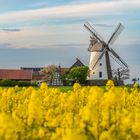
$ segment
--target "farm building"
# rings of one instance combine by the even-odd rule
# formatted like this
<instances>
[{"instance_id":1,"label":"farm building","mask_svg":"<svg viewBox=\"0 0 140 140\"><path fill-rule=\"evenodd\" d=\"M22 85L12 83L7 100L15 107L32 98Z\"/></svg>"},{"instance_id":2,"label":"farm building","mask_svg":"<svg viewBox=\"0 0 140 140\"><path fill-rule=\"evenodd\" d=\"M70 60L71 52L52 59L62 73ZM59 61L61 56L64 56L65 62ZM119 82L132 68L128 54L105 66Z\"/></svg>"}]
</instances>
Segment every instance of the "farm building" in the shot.
<instances>
[{"instance_id":1,"label":"farm building","mask_svg":"<svg viewBox=\"0 0 140 140\"><path fill-rule=\"evenodd\" d=\"M45 81L44 80L45 74L42 73L41 70L44 70L42 69L46 67L21 67L21 70L31 70L32 72L32 80L34 81L35 80L39 82ZM56 70L56 72L54 76L54 79L52 85L63 85L62 81L61 80L61 76L65 74L65 72L66 72L70 69L68 68L61 68L61 66L59 65Z\"/></svg>"},{"instance_id":2,"label":"farm building","mask_svg":"<svg viewBox=\"0 0 140 140\"><path fill-rule=\"evenodd\" d=\"M45 75L40 71L44 68L46 67L22 67L19 69L0 69L0 80L6 79L10 80L19 81L44 81L44 79ZM76 66L84 66L84 64L77 58L75 63L69 68L65 68L60 66L60 65L57 67L56 72L54 76L53 83L50 85L63 85L63 81L62 83L61 78L66 72L69 72L69 70Z\"/></svg>"},{"instance_id":3,"label":"farm building","mask_svg":"<svg viewBox=\"0 0 140 140\"><path fill-rule=\"evenodd\" d=\"M63 85L62 81L61 80L61 76L62 76L71 69L76 66L84 66L84 64L77 58L76 57L76 61L70 68L62 67L59 65L56 70L56 71L52 85ZM43 81L45 76L41 71L41 70L46 67L22 67L19 69L24 70L31 70L32 72L32 80L41 81Z\"/></svg>"},{"instance_id":4,"label":"farm building","mask_svg":"<svg viewBox=\"0 0 140 140\"><path fill-rule=\"evenodd\" d=\"M5 79L19 81L31 81L32 79L32 71L30 70L24 70L10 69L0 69L0 80Z\"/></svg>"},{"instance_id":5,"label":"farm building","mask_svg":"<svg viewBox=\"0 0 140 140\"><path fill-rule=\"evenodd\" d=\"M43 80L44 75L40 72L44 67L22 67L19 69L24 70L31 70L32 72L32 80L37 80L38 81Z\"/></svg>"},{"instance_id":6,"label":"farm building","mask_svg":"<svg viewBox=\"0 0 140 140\"><path fill-rule=\"evenodd\" d=\"M68 69L72 69L73 67L80 66L86 66L79 60L81 59L76 58L76 62Z\"/></svg>"}]
</instances>

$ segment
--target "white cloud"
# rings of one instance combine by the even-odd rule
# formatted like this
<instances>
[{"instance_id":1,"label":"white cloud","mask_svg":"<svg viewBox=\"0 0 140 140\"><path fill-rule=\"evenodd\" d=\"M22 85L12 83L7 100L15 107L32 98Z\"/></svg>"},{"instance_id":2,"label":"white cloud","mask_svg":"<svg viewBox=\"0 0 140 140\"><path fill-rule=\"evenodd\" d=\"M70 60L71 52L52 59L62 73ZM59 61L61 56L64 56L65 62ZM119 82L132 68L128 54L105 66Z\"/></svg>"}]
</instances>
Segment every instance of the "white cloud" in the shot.
<instances>
[{"instance_id":1,"label":"white cloud","mask_svg":"<svg viewBox=\"0 0 140 140\"><path fill-rule=\"evenodd\" d=\"M21 28L23 29L19 32L0 32L0 38L1 42L0 43L5 44L5 42L13 45L9 45L6 47L15 48L55 48L57 45L60 49L63 46L69 47L69 46L65 44L72 44L70 45L78 47L80 45L71 45L74 44L82 44L87 42L88 45L88 37L86 34L86 32L83 28L82 26L77 26L73 25L69 27L67 26L62 27L64 26L59 27L55 26L51 27L47 26L32 28ZM62 45L59 45L60 44Z\"/></svg>"},{"instance_id":2,"label":"white cloud","mask_svg":"<svg viewBox=\"0 0 140 140\"><path fill-rule=\"evenodd\" d=\"M36 18L39 22L40 18L47 20L47 19L62 18L72 18L76 17L78 20L78 17L85 17L85 18L89 16L93 17L97 15L112 14L117 14L126 10L131 9L131 7L134 9L138 7L140 7L140 1L136 0L130 1L132 0L117 0L119 1L114 0L113 1L103 2L78 3L74 3L70 5L61 6L49 8L46 8L35 10L18 11L16 12L5 14L0 14L0 23L12 23L10 22L16 23L16 21L20 21L20 22L28 20L27 22L29 22ZM6 33L0 32L0 37L1 43L3 43L7 42L14 45L12 45L7 47L16 48L42 48L54 47L54 44L77 44L80 42L81 44L86 43L88 47L89 36L90 34L83 29L82 26L83 23L80 24L62 25L57 26L57 25L53 26L53 25L46 26L30 27L23 28L20 32L14 32ZM132 38L130 41L130 39L125 40L122 36L120 42L129 43L134 41L137 39ZM105 22L109 22L108 20Z\"/></svg>"},{"instance_id":3,"label":"white cloud","mask_svg":"<svg viewBox=\"0 0 140 140\"><path fill-rule=\"evenodd\" d=\"M109 14L116 14L120 13L129 9L130 10L138 8L140 8L140 1L138 0L121 0L117 1L99 2L93 2L81 4L75 4L60 6L55 7L38 9L32 10L19 11L11 13L1 14L0 15L0 19L1 23L4 22L12 22L28 20L38 19L42 18L42 19L46 18L47 21L47 19L58 18L83 17L100 15Z\"/></svg>"}]
</instances>

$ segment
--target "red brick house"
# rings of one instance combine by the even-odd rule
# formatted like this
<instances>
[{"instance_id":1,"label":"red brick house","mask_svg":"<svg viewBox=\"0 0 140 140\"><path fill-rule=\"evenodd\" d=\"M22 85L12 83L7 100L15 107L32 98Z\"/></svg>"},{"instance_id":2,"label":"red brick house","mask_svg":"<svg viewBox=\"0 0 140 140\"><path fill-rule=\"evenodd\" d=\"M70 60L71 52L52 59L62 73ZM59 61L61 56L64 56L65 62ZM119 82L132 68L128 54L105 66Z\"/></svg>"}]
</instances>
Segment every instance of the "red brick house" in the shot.
<instances>
[{"instance_id":1,"label":"red brick house","mask_svg":"<svg viewBox=\"0 0 140 140\"><path fill-rule=\"evenodd\" d=\"M8 69L0 69L0 80L5 79L19 81L31 81L32 79L32 70L22 70Z\"/></svg>"}]
</instances>

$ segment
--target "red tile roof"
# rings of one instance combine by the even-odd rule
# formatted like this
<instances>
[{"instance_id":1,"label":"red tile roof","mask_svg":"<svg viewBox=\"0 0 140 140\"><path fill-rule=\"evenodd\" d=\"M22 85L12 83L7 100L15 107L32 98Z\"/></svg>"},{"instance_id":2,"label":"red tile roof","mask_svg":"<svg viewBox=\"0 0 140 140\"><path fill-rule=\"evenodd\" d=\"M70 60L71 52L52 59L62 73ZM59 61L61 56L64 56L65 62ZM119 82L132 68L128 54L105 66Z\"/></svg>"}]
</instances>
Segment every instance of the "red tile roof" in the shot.
<instances>
[{"instance_id":1,"label":"red tile roof","mask_svg":"<svg viewBox=\"0 0 140 140\"><path fill-rule=\"evenodd\" d=\"M60 74L63 75L70 70L68 69L70 68L61 68L60 70Z\"/></svg>"},{"instance_id":2,"label":"red tile roof","mask_svg":"<svg viewBox=\"0 0 140 140\"><path fill-rule=\"evenodd\" d=\"M17 80L31 80L32 78L32 70L20 70L6 69L0 69L0 79L4 79Z\"/></svg>"}]
</instances>

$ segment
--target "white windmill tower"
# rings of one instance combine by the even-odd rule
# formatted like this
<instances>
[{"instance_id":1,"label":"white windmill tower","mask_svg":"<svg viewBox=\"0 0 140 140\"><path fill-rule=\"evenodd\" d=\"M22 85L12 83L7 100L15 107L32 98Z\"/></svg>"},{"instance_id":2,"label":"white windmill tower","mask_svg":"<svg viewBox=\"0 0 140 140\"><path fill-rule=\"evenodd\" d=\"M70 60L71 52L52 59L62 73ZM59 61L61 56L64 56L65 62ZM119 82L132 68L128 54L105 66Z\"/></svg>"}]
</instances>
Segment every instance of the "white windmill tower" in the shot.
<instances>
[{"instance_id":1,"label":"white windmill tower","mask_svg":"<svg viewBox=\"0 0 140 140\"><path fill-rule=\"evenodd\" d=\"M110 60L110 56L112 56L115 61L125 69L128 69L128 65L126 63L113 49L109 47L109 45L114 43L117 38L124 28L125 27L121 24L119 24L108 41L109 42L105 42L103 39L89 23L87 22L84 26L91 34L93 36L89 37L91 38L90 43L88 50L91 54L90 55L89 69L89 73L88 80L103 79L113 79L111 65Z\"/></svg>"}]
</instances>

